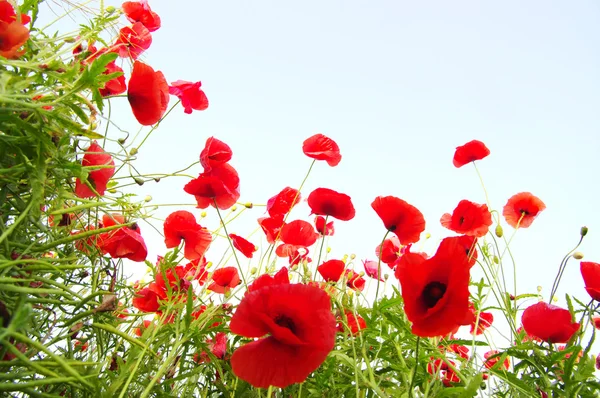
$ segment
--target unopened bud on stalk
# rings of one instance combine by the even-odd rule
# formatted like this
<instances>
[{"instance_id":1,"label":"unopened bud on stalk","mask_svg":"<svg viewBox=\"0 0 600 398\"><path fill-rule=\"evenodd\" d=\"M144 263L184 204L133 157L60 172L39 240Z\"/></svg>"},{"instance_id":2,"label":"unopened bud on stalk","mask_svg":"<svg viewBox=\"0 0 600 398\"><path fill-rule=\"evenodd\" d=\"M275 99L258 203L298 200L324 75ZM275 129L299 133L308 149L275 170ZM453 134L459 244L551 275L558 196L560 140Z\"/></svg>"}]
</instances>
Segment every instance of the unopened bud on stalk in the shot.
<instances>
[{"instance_id":1,"label":"unopened bud on stalk","mask_svg":"<svg viewBox=\"0 0 600 398\"><path fill-rule=\"evenodd\" d=\"M537 286L537 289L538 293L541 293L542 289L542 286Z\"/></svg>"},{"instance_id":2,"label":"unopened bud on stalk","mask_svg":"<svg viewBox=\"0 0 600 398\"><path fill-rule=\"evenodd\" d=\"M126 138L119 138L118 141L118 143L122 145L126 142Z\"/></svg>"},{"instance_id":3,"label":"unopened bud on stalk","mask_svg":"<svg viewBox=\"0 0 600 398\"><path fill-rule=\"evenodd\" d=\"M105 9L106 12L110 14L114 13L116 10L117 9L113 6L107 6Z\"/></svg>"},{"instance_id":4,"label":"unopened bud on stalk","mask_svg":"<svg viewBox=\"0 0 600 398\"><path fill-rule=\"evenodd\" d=\"M66 43L74 43L76 42L76 38L74 37L67 37L69 38L65 38L64 41Z\"/></svg>"},{"instance_id":5,"label":"unopened bud on stalk","mask_svg":"<svg viewBox=\"0 0 600 398\"><path fill-rule=\"evenodd\" d=\"M580 234L582 237L586 236L588 232L588 228L586 226L582 226L584 227L581 227Z\"/></svg>"},{"instance_id":6,"label":"unopened bud on stalk","mask_svg":"<svg viewBox=\"0 0 600 398\"><path fill-rule=\"evenodd\" d=\"M427 239L431 238L431 234L430 233L426 233L425 238L426 239Z\"/></svg>"},{"instance_id":7,"label":"unopened bud on stalk","mask_svg":"<svg viewBox=\"0 0 600 398\"><path fill-rule=\"evenodd\" d=\"M210 261L206 264L205 268L207 268L207 269L212 267L213 265L214 264Z\"/></svg>"},{"instance_id":8,"label":"unopened bud on stalk","mask_svg":"<svg viewBox=\"0 0 600 398\"><path fill-rule=\"evenodd\" d=\"M389 274L384 274L384 279L386 282L389 278Z\"/></svg>"},{"instance_id":9,"label":"unopened bud on stalk","mask_svg":"<svg viewBox=\"0 0 600 398\"><path fill-rule=\"evenodd\" d=\"M257 269L256 267L252 267L250 271L251 276L252 275L255 275L257 273Z\"/></svg>"},{"instance_id":10,"label":"unopened bud on stalk","mask_svg":"<svg viewBox=\"0 0 600 398\"><path fill-rule=\"evenodd\" d=\"M503 235L503 229L501 225L499 224L498 224L495 229L495 233L498 238L501 238Z\"/></svg>"},{"instance_id":11,"label":"unopened bud on stalk","mask_svg":"<svg viewBox=\"0 0 600 398\"><path fill-rule=\"evenodd\" d=\"M206 211L202 211L200 214L201 217L203 218L207 216L207 215Z\"/></svg>"},{"instance_id":12,"label":"unopened bud on stalk","mask_svg":"<svg viewBox=\"0 0 600 398\"><path fill-rule=\"evenodd\" d=\"M295 265L291 266L291 270L294 271L296 271L298 268L298 264L293 264Z\"/></svg>"},{"instance_id":13,"label":"unopened bud on stalk","mask_svg":"<svg viewBox=\"0 0 600 398\"><path fill-rule=\"evenodd\" d=\"M364 271L361 271L359 274L360 277L364 277L365 273Z\"/></svg>"},{"instance_id":14,"label":"unopened bud on stalk","mask_svg":"<svg viewBox=\"0 0 600 398\"><path fill-rule=\"evenodd\" d=\"M499 262L500 262L498 257L497 256L493 256L493 261L495 264L499 264Z\"/></svg>"},{"instance_id":15,"label":"unopened bud on stalk","mask_svg":"<svg viewBox=\"0 0 600 398\"><path fill-rule=\"evenodd\" d=\"M155 177L154 180L156 183L160 182L161 179L159 177Z\"/></svg>"},{"instance_id":16,"label":"unopened bud on stalk","mask_svg":"<svg viewBox=\"0 0 600 398\"><path fill-rule=\"evenodd\" d=\"M150 202L152 200L152 196L148 195L144 198L145 203L146 202Z\"/></svg>"},{"instance_id":17,"label":"unopened bud on stalk","mask_svg":"<svg viewBox=\"0 0 600 398\"><path fill-rule=\"evenodd\" d=\"M236 207L235 205L231 207L231 210L232 212L237 210L237 205Z\"/></svg>"},{"instance_id":18,"label":"unopened bud on stalk","mask_svg":"<svg viewBox=\"0 0 600 398\"><path fill-rule=\"evenodd\" d=\"M134 177L134 181L140 186L142 186L144 184L144 180L138 177Z\"/></svg>"},{"instance_id":19,"label":"unopened bud on stalk","mask_svg":"<svg viewBox=\"0 0 600 398\"><path fill-rule=\"evenodd\" d=\"M572 255L574 259L579 260L583 259L584 258L584 254L580 252L576 252Z\"/></svg>"},{"instance_id":20,"label":"unopened bud on stalk","mask_svg":"<svg viewBox=\"0 0 600 398\"><path fill-rule=\"evenodd\" d=\"M244 204L245 207L249 209L253 208L253 204L249 202L248 202Z\"/></svg>"},{"instance_id":21,"label":"unopened bud on stalk","mask_svg":"<svg viewBox=\"0 0 600 398\"><path fill-rule=\"evenodd\" d=\"M225 293L225 298L227 298L231 297L231 290L227 290Z\"/></svg>"},{"instance_id":22,"label":"unopened bud on stalk","mask_svg":"<svg viewBox=\"0 0 600 398\"><path fill-rule=\"evenodd\" d=\"M131 149L129 154L131 155L129 156L134 156L138 153L138 149L139 148L135 147Z\"/></svg>"},{"instance_id":23,"label":"unopened bud on stalk","mask_svg":"<svg viewBox=\"0 0 600 398\"><path fill-rule=\"evenodd\" d=\"M117 192L117 190L113 188L112 189L108 189L108 192L113 194Z\"/></svg>"},{"instance_id":24,"label":"unopened bud on stalk","mask_svg":"<svg viewBox=\"0 0 600 398\"><path fill-rule=\"evenodd\" d=\"M343 262L346 263L348 258L348 256L349 255L345 254L342 259Z\"/></svg>"},{"instance_id":25,"label":"unopened bud on stalk","mask_svg":"<svg viewBox=\"0 0 600 398\"><path fill-rule=\"evenodd\" d=\"M351 260L353 260L357 257L356 256L355 254L351 254L350 257Z\"/></svg>"},{"instance_id":26,"label":"unopened bud on stalk","mask_svg":"<svg viewBox=\"0 0 600 398\"><path fill-rule=\"evenodd\" d=\"M331 252L331 247L327 247L327 248L326 252L329 253Z\"/></svg>"},{"instance_id":27,"label":"unopened bud on stalk","mask_svg":"<svg viewBox=\"0 0 600 398\"><path fill-rule=\"evenodd\" d=\"M554 296L552 301L555 303L557 303L559 299L557 298L559 297Z\"/></svg>"}]
</instances>

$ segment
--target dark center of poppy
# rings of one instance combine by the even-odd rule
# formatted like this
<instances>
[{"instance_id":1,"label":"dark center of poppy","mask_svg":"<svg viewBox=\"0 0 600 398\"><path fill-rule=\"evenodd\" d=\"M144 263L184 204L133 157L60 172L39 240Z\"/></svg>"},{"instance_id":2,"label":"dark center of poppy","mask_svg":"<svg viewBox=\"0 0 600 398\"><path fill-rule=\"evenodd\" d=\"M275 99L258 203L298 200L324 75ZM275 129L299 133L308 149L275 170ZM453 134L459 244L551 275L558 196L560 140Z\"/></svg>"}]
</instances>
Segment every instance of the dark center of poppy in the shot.
<instances>
[{"instance_id":1,"label":"dark center of poppy","mask_svg":"<svg viewBox=\"0 0 600 398\"><path fill-rule=\"evenodd\" d=\"M276 316L274 320L277 325L288 329L293 333L295 333L295 324L293 320L287 316L285 315L281 315L281 314Z\"/></svg>"},{"instance_id":2,"label":"dark center of poppy","mask_svg":"<svg viewBox=\"0 0 600 398\"><path fill-rule=\"evenodd\" d=\"M422 292L421 297L427 308L433 308L437 303L443 296L446 290L446 285L440 282L431 282L425 286Z\"/></svg>"},{"instance_id":3,"label":"dark center of poppy","mask_svg":"<svg viewBox=\"0 0 600 398\"><path fill-rule=\"evenodd\" d=\"M465 219L462 215L459 220L459 224L462 225L464 223Z\"/></svg>"},{"instance_id":4,"label":"dark center of poppy","mask_svg":"<svg viewBox=\"0 0 600 398\"><path fill-rule=\"evenodd\" d=\"M396 230L397 226L396 225L391 225L388 229L390 232L394 232Z\"/></svg>"},{"instance_id":5,"label":"dark center of poppy","mask_svg":"<svg viewBox=\"0 0 600 398\"><path fill-rule=\"evenodd\" d=\"M520 209L519 211L522 215L527 216L531 215L530 214L528 210L526 209Z\"/></svg>"}]
</instances>

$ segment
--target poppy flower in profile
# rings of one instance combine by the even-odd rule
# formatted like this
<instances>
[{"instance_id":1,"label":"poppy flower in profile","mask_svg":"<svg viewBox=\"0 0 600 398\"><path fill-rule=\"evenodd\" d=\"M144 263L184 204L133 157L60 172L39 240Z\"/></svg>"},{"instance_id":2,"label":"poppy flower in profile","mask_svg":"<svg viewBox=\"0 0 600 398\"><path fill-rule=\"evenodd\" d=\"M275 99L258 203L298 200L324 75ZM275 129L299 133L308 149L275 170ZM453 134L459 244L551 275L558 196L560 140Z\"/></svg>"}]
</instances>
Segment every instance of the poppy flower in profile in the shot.
<instances>
[{"instance_id":1,"label":"poppy flower in profile","mask_svg":"<svg viewBox=\"0 0 600 398\"><path fill-rule=\"evenodd\" d=\"M492 350L485 353L484 356L485 359L484 366L489 369L496 368L508 370L510 366L510 362L508 356L500 365L496 366L502 357L502 353L496 350Z\"/></svg>"},{"instance_id":2,"label":"poppy flower in profile","mask_svg":"<svg viewBox=\"0 0 600 398\"><path fill-rule=\"evenodd\" d=\"M343 272L346 278L346 284L349 288L360 291L363 291L366 283L365 279L358 273L353 270L347 269Z\"/></svg>"},{"instance_id":3,"label":"poppy flower in profile","mask_svg":"<svg viewBox=\"0 0 600 398\"><path fill-rule=\"evenodd\" d=\"M184 187L184 191L195 196L198 208L204 209L210 206L217 207L222 210L228 209L236 203L240 196L239 189L240 180L237 171L227 163L224 163L214 167L209 171L202 173L196 178L187 183Z\"/></svg>"},{"instance_id":4,"label":"poppy flower in profile","mask_svg":"<svg viewBox=\"0 0 600 398\"><path fill-rule=\"evenodd\" d=\"M305 155L316 160L324 160L332 167L337 166L341 160L341 156L339 147L336 142L322 134L317 134L310 137L303 142L303 151Z\"/></svg>"},{"instance_id":5,"label":"poppy flower in profile","mask_svg":"<svg viewBox=\"0 0 600 398\"><path fill-rule=\"evenodd\" d=\"M124 226L115 230L102 234L99 240L100 247L104 254L109 254L113 258L126 258L137 262L141 262L145 260L147 256L147 248L141 234L140 228L136 223L131 226ZM108 227L119 224L125 224L124 216L117 214L112 215L104 214L102 220L104 227Z\"/></svg>"},{"instance_id":6,"label":"poppy flower in profile","mask_svg":"<svg viewBox=\"0 0 600 398\"><path fill-rule=\"evenodd\" d=\"M212 278L213 282L209 285L207 289L217 293L224 293L228 292L232 288L234 288L240 284L240 278L237 269L234 267L225 267L218 269L213 273Z\"/></svg>"},{"instance_id":7,"label":"poppy flower in profile","mask_svg":"<svg viewBox=\"0 0 600 398\"><path fill-rule=\"evenodd\" d=\"M325 217L320 216L316 216L314 222L316 231L323 236L332 236L335 232L334 228L333 221L327 222L326 221Z\"/></svg>"},{"instance_id":8,"label":"poppy flower in profile","mask_svg":"<svg viewBox=\"0 0 600 398\"><path fill-rule=\"evenodd\" d=\"M312 212L311 214L330 216L343 221L348 221L354 218L355 212L350 196L338 192L327 188L318 188L312 191L307 200Z\"/></svg>"},{"instance_id":9,"label":"poppy flower in profile","mask_svg":"<svg viewBox=\"0 0 600 398\"><path fill-rule=\"evenodd\" d=\"M469 312L469 294L470 268L467 257L463 249L455 239L440 246L435 255L426 260L420 254L412 253L406 253L399 259L395 275L399 280L407 318L412 324L412 333L418 336L425 337L443 336L452 332L462 324Z\"/></svg>"},{"instance_id":10,"label":"poppy flower in profile","mask_svg":"<svg viewBox=\"0 0 600 398\"><path fill-rule=\"evenodd\" d=\"M123 11L128 20L133 23L138 22L142 23L151 33L157 30L161 27L161 19L156 13L151 10L147 0L141 0L139 1L127 1L122 4Z\"/></svg>"},{"instance_id":11,"label":"poppy flower in profile","mask_svg":"<svg viewBox=\"0 0 600 398\"><path fill-rule=\"evenodd\" d=\"M342 333L349 331L351 335L357 334L361 330L367 327L366 321L360 315L356 314L348 310L344 310L344 314L345 312L346 324L341 316L338 322L337 330Z\"/></svg>"},{"instance_id":12,"label":"poppy flower in profile","mask_svg":"<svg viewBox=\"0 0 600 398\"><path fill-rule=\"evenodd\" d=\"M551 305L544 302L538 302L525 309L522 315L522 321L523 327L528 335L550 343L566 343L579 329L580 324L572 321L571 313L567 310L554 305Z\"/></svg>"},{"instance_id":13,"label":"poppy flower in profile","mask_svg":"<svg viewBox=\"0 0 600 398\"><path fill-rule=\"evenodd\" d=\"M526 228L530 226L534 220L546 207L544 203L540 199L528 192L522 192L511 197L503 209L503 215L508 224L514 228Z\"/></svg>"},{"instance_id":14,"label":"poppy flower in profile","mask_svg":"<svg viewBox=\"0 0 600 398\"><path fill-rule=\"evenodd\" d=\"M229 234L229 236L232 241L233 246L239 251L247 258L252 258L254 253L257 249L255 245L242 237L235 234Z\"/></svg>"},{"instance_id":15,"label":"poppy flower in profile","mask_svg":"<svg viewBox=\"0 0 600 398\"><path fill-rule=\"evenodd\" d=\"M473 335L479 335L483 334L485 330L491 326L494 320L493 314L489 312L480 312L478 320L477 316L473 316L473 318L470 327L470 333Z\"/></svg>"},{"instance_id":16,"label":"poppy flower in profile","mask_svg":"<svg viewBox=\"0 0 600 398\"><path fill-rule=\"evenodd\" d=\"M85 153L82 160L82 166L92 168L88 175L88 183L95 189L93 190L86 184L79 179L76 179L75 191L75 195L81 198L86 198L95 197L98 195L103 196L106 190L108 182L115 173L115 164L111 155L103 150L103 148L94 140Z\"/></svg>"},{"instance_id":17,"label":"poppy flower in profile","mask_svg":"<svg viewBox=\"0 0 600 398\"><path fill-rule=\"evenodd\" d=\"M140 22L136 22L131 26L124 27L120 29L119 35L115 43L112 47L117 51L120 57L125 58L130 58L135 61L145 51L149 48L152 42L152 37L149 30Z\"/></svg>"},{"instance_id":18,"label":"poppy flower in profile","mask_svg":"<svg viewBox=\"0 0 600 398\"><path fill-rule=\"evenodd\" d=\"M403 200L393 196L379 196L370 204L383 222L387 230L395 233L402 245L407 245L418 241L421 233L425 230L425 221L421 212L415 207L409 204Z\"/></svg>"},{"instance_id":19,"label":"poppy flower in profile","mask_svg":"<svg viewBox=\"0 0 600 398\"><path fill-rule=\"evenodd\" d=\"M104 97L112 96L117 95L124 93L127 89L125 78L123 74L123 69L120 67L113 61L107 65L105 70L102 74L108 75L119 72L121 73L121 75L110 80L104 84L104 87L99 89L100 94Z\"/></svg>"},{"instance_id":20,"label":"poppy flower in profile","mask_svg":"<svg viewBox=\"0 0 600 398\"><path fill-rule=\"evenodd\" d=\"M597 316L592 318L592 322L593 324L596 329L600 330L600 316Z\"/></svg>"},{"instance_id":21,"label":"poppy flower in profile","mask_svg":"<svg viewBox=\"0 0 600 398\"><path fill-rule=\"evenodd\" d=\"M379 269L382 265L377 261L367 260L363 260L363 264L365 271L366 275L370 277L375 279L379 279L380 281L384 281L383 277L379 274Z\"/></svg>"},{"instance_id":22,"label":"poppy flower in profile","mask_svg":"<svg viewBox=\"0 0 600 398\"><path fill-rule=\"evenodd\" d=\"M458 205L454 210L452 214L447 213L442 216L441 221L442 226L460 234L479 237L486 235L492 222L492 218L487 206L486 204L481 205L465 200L461 200Z\"/></svg>"},{"instance_id":23,"label":"poppy flower in profile","mask_svg":"<svg viewBox=\"0 0 600 398\"><path fill-rule=\"evenodd\" d=\"M241 301L230 322L231 332L254 340L236 349L231 358L231 366L235 375L257 388L267 388L271 386L284 388L295 383L301 383L324 362L335 344L336 322L331 310L330 298L326 293L317 287L300 284L279 284L262 288L246 294Z\"/></svg>"},{"instance_id":24,"label":"poppy flower in profile","mask_svg":"<svg viewBox=\"0 0 600 398\"><path fill-rule=\"evenodd\" d=\"M160 307L159 301L161 298L156 292L156 288L153 288L150 286L143 288L135 293L132 301L132 305L139 310L143 312L157 312ZM151 283L150 285L155 285L155 283Z\"/></svg>"},{"instance_id":25,"label":"poppy flower in profile","mask_svg":"<svg viewBox=\"0 0 600 398\"><path fill-rule=\"evenodd\" d=\"M489 150L482 141L474 140L469 142L462 146L457 147L454 155L453 162L455 167L459 168L471 162L482 159L486 157L490 154L490 150Z\"/></svg>"},{"instance_id":26,"label":"poppy flower in profile","mask_svg":"<svg viewBox=\"0 0 600 398\"><path fill-rule=\"evenodd\" d=\"M267 210L271 218L275 219L279 219L283 220L286 214L290 212L293 207L300 202L301 198L299 191L295 189L290 187L286 187L280 192L276 195L269 199L267 203Z\"/></svg>"},{"instance_id":27,"label":"poppy flower in profile","mask_svg":"<svg viewBox=\"0 0 600 398\"><path fill-rule=\"evenodd\" d=\"M317 270L324 280L328 282L338 282L344 272L345 264L342 260L333 259L325 262L318 266Z\"/></svg>"},{"instance_id":28,"label":"poppy flower in profile","mask_svg":"<svg viewBox=\"0 0 600 398\"><path fill-rule=\"evenodd\" d=\"M186 114L191 114L193 110L203 111L207 109L209 104L208 99L201 87L201 82L192 83L192 82L177 80L169 85L169 93L179 98Z\"/></svg>"},{"instance_id":29,"label":"poppy flower in profile","mask_svg":"<svg viewBox=\"0 0 600 398\"><path fill-rule=\"evenodd\" d=\"M591 298L597 301L600 301L600 264L593 262L580 262L580 270L585 284L585 288Z\"/></svg>"},{"instance_id":30,"label":"poppy flower in profile","mask_svg":"<svg viewBox=\"0 0 600 398\"><path fill-rule=\"evenodd\" d=\"M194 215L188 211L180 210L172 213L166 218L163 226L164 230L165 244L167 248L173 248L179 246L182 240L185 242L184 253L184 257L189 260L195 260L203 257L212 241L212 236L209 231L198 224Z\"/></svg>"},{"instance_id":31,"label":"poppy flower in profile","mask_svg":"<svg viewBox=\"0 0 600 398\"><path fill-rule=\"evenodd\" d=\"M7 22L0 20L0 56L9 59L15 59L24 54L25 50L18 50L28 41L30 32L23 24L16 21L11 22Z\"/></svg>"},{"instance_id":32,"label":"poppy flower in profile","mask_svg":"<svg viewBox=\"0 0 600 398\"><path fill-rule=\"evenodd\" d=\"M395 262L399 259L400 255L401 246L397 236L393 236L384 240L383 244L377 246L375 251L376 255L383 263L387 264L391 268L395 267Z\"/></svg>"},{"instance_id":33,"label":"poppy flower in profile","mask_svg":"<svg viewBox=\"0 0 600 398\"><path fill-rule=\"evenodd\" d=\"M128 99L134 115L140 124L146 126L155 124L160 120L166 111L169 100L169 89L165 78L162 72L156 71L151 67L139 61L136 61L129 81L128 95Z\"/></svg>"},{"instance_id":34,"label":"poppy flower in profile","mask_svg":"<svg viewBox=\"0 0 600 398\"><path fill-rule=\"evenodd\" d=\"M277 240L280 235L280 231L284 224L283 220L276 219L269 217L258 218L258 223L265 234L268 243L273 244Z\"/></svg>"},{"instance_id":35,"label":"poppy flower in profile","mask_svg":"<svg viewBox=\"0 0 600 398\"><path fill-rule=\"evenodd\" d=\"M213 137L209 137L206 141L205 145L200 154L200 162L206 172L210 171L214 167L218 166L231 160L233 154L231 148L225 143Z\"/></svg>"},{"instance_id":36,"label":"poppy flower in profile","mask_svg":"<svg viewBox=\"0 0 600 398\"><path fill-rule=\"evenodd\" d=\"M258 277L252 284L248 286L247 293L263 288L263 287L280 284L290 284L288 269L286 267L282 267L274 276L268 274L264 274Z\"/></svg>"}]
</instances>

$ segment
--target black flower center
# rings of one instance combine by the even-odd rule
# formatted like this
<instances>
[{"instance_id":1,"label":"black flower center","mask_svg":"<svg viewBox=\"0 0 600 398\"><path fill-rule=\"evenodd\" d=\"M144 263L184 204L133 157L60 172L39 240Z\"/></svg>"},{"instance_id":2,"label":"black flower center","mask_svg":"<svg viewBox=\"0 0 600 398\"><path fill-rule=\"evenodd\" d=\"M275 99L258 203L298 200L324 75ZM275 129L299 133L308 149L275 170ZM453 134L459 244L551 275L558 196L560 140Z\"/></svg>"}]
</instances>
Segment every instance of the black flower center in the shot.
<instances>
[{"instance_id":1,"label":"black flower center","mask_svg":"<svg viewBox=\"0 0 600 398\"><path fill-rule=\"evenodd\" d=\"M526 209L520 209L519 211L522 215L527 216L531 215L530 214L530 212Z\"/></svg>"},{"instance_id":2,"label":"black flower center","mask_svg":"<svg viewBox=\"0 0 600 398\"><path fill-rule=\"evenodd\" d=\"M459 224L462 225L464 223L465 219L462 215L459 220Z\"/></svg>"},{"instance_id":3,"label":"black flower center","mask_svg":"<svg viewBox=\"0 0 600 398\"><path fill-rule=\"evenodd\" d=\"M285 315L281 315L281 314L276 316L274 320L277 325L288 329L293 333L295 333L295 324L293 320L287 316Z\"/></svg>"},{"instance_id":4,"label":"black flower center","mask_svg":"<svg viewBox=\"0 0 600 398\"><path fill-rule=\"evenodd\" d=\"M421 297L427 308L433 308L437 303L443 296L446 290L446 285L440 282L431 282L425 286L422 292Z\"/></svg>"}]
</instances>

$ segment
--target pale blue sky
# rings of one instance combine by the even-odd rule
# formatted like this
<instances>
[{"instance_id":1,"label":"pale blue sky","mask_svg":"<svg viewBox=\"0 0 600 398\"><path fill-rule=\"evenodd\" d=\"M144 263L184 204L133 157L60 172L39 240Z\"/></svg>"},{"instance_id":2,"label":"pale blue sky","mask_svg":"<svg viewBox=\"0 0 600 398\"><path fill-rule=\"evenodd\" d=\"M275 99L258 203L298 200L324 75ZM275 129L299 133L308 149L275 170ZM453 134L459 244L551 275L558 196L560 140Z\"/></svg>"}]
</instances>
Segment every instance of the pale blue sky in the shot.
<instances>
[{"instance_id":1,"label":"pale blue sky","mask_svg":"<svg viewBox=\"0 0 600 398\"><path fill-rule=\"evenodd\" d=\"M581 225L591 229L581 249L587 260L600 262L600 224L598 176L600 169L600 50L600 3L593 1L501 1L491 2L463 1L256 1L149 1L164 23L153 35L152 47L141 59L165 73L167 80L201 80L210 102L209 110L188 115L176 108L140 152L137 169L150 173L176 170L196 161L207 137L213 135L231 145L234 155L231 164L241 173L241 201L262 203L287 185L298 186L311 162L300 151L303 140L318 132L329 136L339 143L343 157L337 168L317 163L305 189L305 198L314 187L328 187L351 195L358 216L348 223L336 222L336 234L331 241L332 254L356 253L359 259L371 258L385 231L369 203L378 195L396 195L423 211L432 237L426 247L431 253L440 239L453 234L439 225L441 214L452 211L462 198L482 203L485 199L473 167L455 168L451 165L454 148L476 138L486 143L492 155L479 163L494 208L500 210L511 195L529 190L546 202L547 208L528 230L519 231L512 246L518 263L520 293L531 292L540 284L548 295L561 258L578 240ZM142 186L139 195L151 194L156 203L191 202L181 188L188 180L174 179ZM577 262L571 262L562 287L587 302ZM118 124L134 133L138 128L125 98L114 100ZM263 211L257 208L243 218L233 232L248 234ZM164 251L159 240L149 250L155 255ZM309 216L306 204L294 213L296 217ZM217 216L209 211L210 221Z\"/></svg>"}]
</instances>

